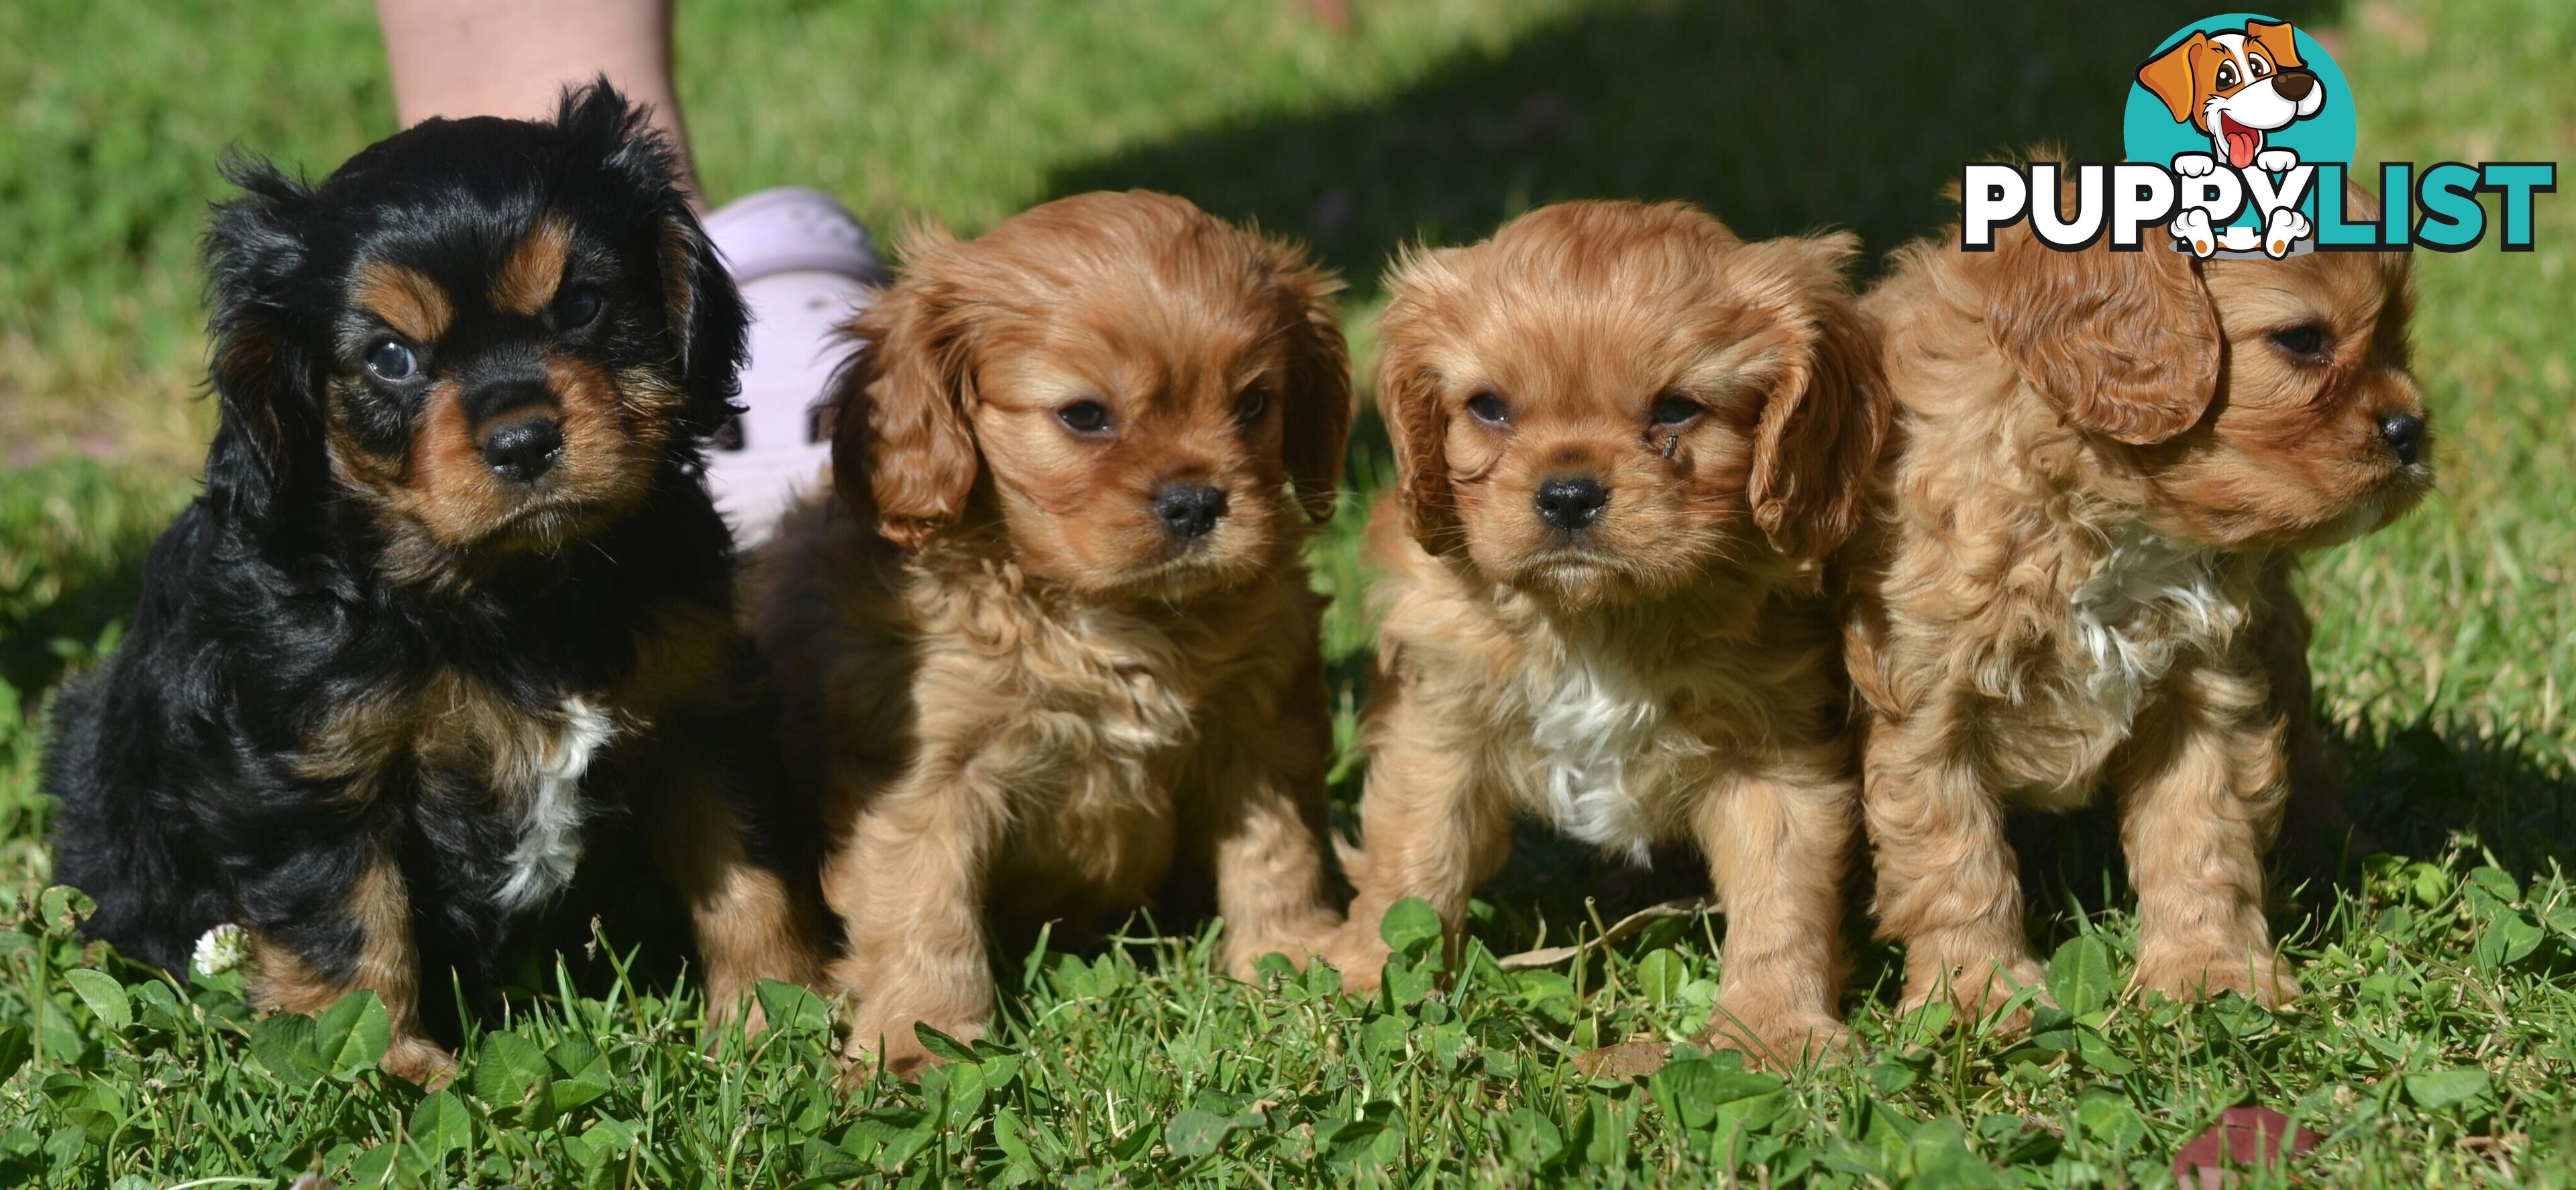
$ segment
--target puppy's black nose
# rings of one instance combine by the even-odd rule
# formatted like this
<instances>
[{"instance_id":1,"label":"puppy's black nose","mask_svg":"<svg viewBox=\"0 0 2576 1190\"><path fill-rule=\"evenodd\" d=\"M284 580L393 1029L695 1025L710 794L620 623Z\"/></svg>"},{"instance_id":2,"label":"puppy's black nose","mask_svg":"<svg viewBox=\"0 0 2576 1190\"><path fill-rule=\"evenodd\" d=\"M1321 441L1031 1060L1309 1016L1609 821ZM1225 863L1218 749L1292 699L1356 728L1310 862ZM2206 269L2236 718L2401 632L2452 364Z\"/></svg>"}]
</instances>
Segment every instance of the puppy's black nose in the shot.
<instances>
[{"instance_id":1,"label":"puppy's black nose","mask_svg":"<svg viewBox=\"0 0 2576 1190\"><path fill-rule=\"evenodd\" d=\"M520 483L532 482L550 470L561 453L563 438L559 421L551 418L533 418L509 422L490 431L480 443L480 452L489 467L503 479Z\"/></svg>"},{"instance_id":2,"label":"puppy's black nose","mask_svg":"<svg viewBox=\"0 0 2576 1190\"><path fill-rule=\"evenodd\" d=\"M2414 464L2422 452L2425 424L2421 418L2406 414L2391 414L2380 419L2378 426L2381 435L2395 453L2402 464Z\"/></svg>"},{"instance_id":3,"label":"puppy's black nose","mask_svg":"<svg viewBox=\"0 0 2576 1190\"><path fill-rule=\"evenodd\" d=\"M1221 489L1200 485L1176 482L1163 485L1153 503L1156 515L1169 532L1183 538L1197 538L1210 533L1227 510L1227 496Z\"/></svg>"},{"instance_id":4,"label":"puppy's black nose","mask_svg":"<svg viewBox=\"0 0 2576 1190\"><path fill-rule=\"evenodd\" d=\"M2299 69L2289 69L2277 73L2274 83L2275 90L2282 98L2295 104L2301 101L2317 86L2319 81L2313 73Z\"/></svg>"},{"instance_id":5,"label":"puppy's black nose","mask_svg":"<svg viewBox=\"0 0 2576 1190\"><path fill-rule=\"evenodd\" d=\"M1539 486L1534 501L1539 517L1549 525L1569 532L1587 527L1595 522L1608 500L1608 492L1594 477L1587 476L1549 477Z\"/></svg>"}]
</instances>

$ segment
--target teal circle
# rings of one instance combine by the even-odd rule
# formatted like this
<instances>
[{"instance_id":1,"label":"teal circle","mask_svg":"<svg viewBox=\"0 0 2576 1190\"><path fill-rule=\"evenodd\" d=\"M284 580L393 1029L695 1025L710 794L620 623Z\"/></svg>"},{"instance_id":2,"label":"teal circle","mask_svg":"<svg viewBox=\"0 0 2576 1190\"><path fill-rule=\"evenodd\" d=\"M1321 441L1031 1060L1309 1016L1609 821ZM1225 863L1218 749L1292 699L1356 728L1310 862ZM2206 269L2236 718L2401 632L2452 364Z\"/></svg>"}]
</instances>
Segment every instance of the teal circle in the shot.
<instances>
[{"instance_id":1,"label":"teal circle","mask_svg":"<svg viewBox=\"0 0 2576 1190\"><path fill-rule=\"evenodd\" d=\"M2296 122L2266 138L2267 147L2286 147L2297 153L2302 163L2347 163L2353 160L2357 144L2356 109L2346 75L2325 48L2304 29L2294 26L2293 41L2304 67L2314 72L2327 93L2324 105L2316 115ZM2134 70L2130 77L2123 126L2126 160L2167 165L2180 153L2211 153L2210 138L2189 121L2175 121L2164 103L2137 81ZM2263 14L2238 12L2213 16L2178 28L2138 61L2143 66L2195 32L2242 32L2250 19L2277 25L2279 19Z\"/></svg>"}]
</instances>

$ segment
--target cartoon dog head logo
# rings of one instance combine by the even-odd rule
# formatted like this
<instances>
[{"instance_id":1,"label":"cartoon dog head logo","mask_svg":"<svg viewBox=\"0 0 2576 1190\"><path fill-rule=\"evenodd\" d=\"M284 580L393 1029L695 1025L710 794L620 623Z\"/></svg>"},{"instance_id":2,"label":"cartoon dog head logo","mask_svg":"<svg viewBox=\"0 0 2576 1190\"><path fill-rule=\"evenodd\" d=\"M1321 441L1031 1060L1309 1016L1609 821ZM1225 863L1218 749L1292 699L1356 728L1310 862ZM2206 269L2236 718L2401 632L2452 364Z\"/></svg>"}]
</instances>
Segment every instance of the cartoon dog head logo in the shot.
<instances>
[{"instance_id":1,"label":"cartoon dog head logo","mask_svg":"<svg viewBox=\"0 0 2576 1190\"><path fill-rule=\"evenodd\" d=\"M2177 123L2188 122L2210 138L2214 158L2240 170L2254 166L2278 173L2296 162L2296 155L2283 150L2266 150L2267 135L2322 112L2327 99L2325 83L2301 61L2291 24L2247 20L2242 30L2195 31L2138 68L2138 84L2161 100Z\"/></svg>"},{"instance_id":2,"label":"cartoon dog head logo","mask_svg":"<svg viewBox=\"0 0 2576 1190\"><path fill-rule=\"evenodd\" d=\"M2122 85L2122 159L2115 162L1967 162L1961 174L1960 250L1993 251L1999 230L2026 221L2031 235L2051 249L2078 253L2107 240L2112 251L2179 250L2203 259L2276 259L2312 251L2467 251L2494 227L2508 253L2533 250L2535 197L2557 190L2557 163L2550 161L2444 161L2421 170L2408 162L2379 162L2375 171L2355 168L2357 91L2327 44L2268 14L2238 11L2203 17L2168 34ZM2150 245L2149 227L2162 227L2167 243ZM2378 181L2379 201L2369 202L2365 178Z\"/></svg>"}]
</instances>

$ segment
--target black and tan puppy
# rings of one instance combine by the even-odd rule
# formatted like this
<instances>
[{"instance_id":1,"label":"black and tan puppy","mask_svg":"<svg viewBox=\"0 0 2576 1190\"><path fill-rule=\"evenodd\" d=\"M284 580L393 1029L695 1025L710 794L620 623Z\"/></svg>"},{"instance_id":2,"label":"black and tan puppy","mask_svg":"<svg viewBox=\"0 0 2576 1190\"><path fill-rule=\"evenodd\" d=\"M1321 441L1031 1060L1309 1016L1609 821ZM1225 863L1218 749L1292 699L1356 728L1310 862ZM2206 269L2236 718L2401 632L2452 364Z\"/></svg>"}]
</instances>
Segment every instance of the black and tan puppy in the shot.
<instances>
[{"instance_id":1,"label":"black and tan puppy","mask_svg":"<svg viewBox=\"0 0 2576 1190\"><path fill-rule=\"evenodd\" d=\"M228 922L247 931L260 1006L309 1012L361 987L383 998L396 1029L386 1068L423 1079L453 1064L419 1024L423 972L490 972L510 934L562 895L599 833L636 810L659 864L687 904L719 1021L757 978L812 979L817 945L789 822L754 765L767 729L744 718L745 650L732 624L732 545L699 479L701 439L729 414L746 322L738 298L674 182L673 158L636 110L604 85L567 94L555 121L433 120L369 148L315 188L256 164L230 171L247 195L217 208L207 243L217 430L202 494L152 549L134 627L109 668L65 693L44 781L60 804L55 875L100 903L88 929L131 955L178 970L201 935Z\"/></svg>"}]
</instances>

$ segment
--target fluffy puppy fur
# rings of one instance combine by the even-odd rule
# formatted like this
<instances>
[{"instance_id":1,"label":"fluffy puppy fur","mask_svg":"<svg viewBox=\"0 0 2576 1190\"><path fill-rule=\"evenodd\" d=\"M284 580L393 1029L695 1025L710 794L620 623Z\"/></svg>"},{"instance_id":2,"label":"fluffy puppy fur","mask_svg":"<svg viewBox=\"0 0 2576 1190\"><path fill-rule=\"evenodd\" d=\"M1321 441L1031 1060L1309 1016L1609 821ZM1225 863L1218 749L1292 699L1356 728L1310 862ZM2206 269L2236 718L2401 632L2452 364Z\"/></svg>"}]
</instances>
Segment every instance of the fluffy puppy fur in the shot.
<instances>
[{"instance_id":1,"label":"fluffy puppy fur","mask_svg":"<svg viewBox=\"0 0 2576 1190\"><path fill-rule=\"evenodd\" d=\"M1328 298L1338 288L1289 246L1226 226L1176 197L1134 192L1085 194L1033 208L970 243L925 230L907 244L905 275L849 328L865 345L840 379L834 452L836 492L791 513L761 558L756 631L789 704L788 751L820 776L828 836L823 885L850 938L836 978L859 1001L848 1048L908 1071L926 1060L914 1023L974 1038L992 1007L984 920L1011 931L1060 918L1079 924L1141 905L1173 866L1213 871L1232 972L1275 950L1301 961L1340 921L1327 902L1319 847L1329 732L1313 595L1299 557L1313 527L1331 514L1351 407L1346 349Z\"/></svg>"},{"instance_id":2,"label":"fluffy puppy fur","mask_svg":"<svg viewBox=\"0 0 2576 1190\"><path fill-rule=\"evenodd\" d=\"M1723 995L1711 1022L1716 1039L1767 1060L1793 1061L1838 1037L1840 895L1857 794L1832 623L1818 592L1819 560L1848 536L1888 417L1870 338L1840 274L1856 247L1850 235L1747 243L1688 205L1582 201L1538 210L1475 247L1410 253L1393 271L1378 402L1395 444L1402 483L1370 525L1381 625L1377 693L1363 727L1371 764L1360 808L1364 847L1345 856L1358 896L1329 956L1355 986L1375 987L1387 952L1379 922L1397 899L1424 897L1454 931L1474 888L1502 865L1515 810L1533 811L1579 839L1642 859L1654 842L1688 839L1702 849L1727 920Z\"/></svg>"},{"instance_id":3,"label":"fluffy puppy fur","mask_svg":"<svg viewBox=\"0 0 2576 1190\"><path fill-rule=\"evenodd\" d=\"M87 929L132 956L180 971L201 934L228 922L248 931L260 1007L314 1012L354 988L376 992L393 1020L387 1069L420 1080L453 1065L419 1022L423 972L494 976L509 937L566 892L587 848L628 807L643 809L663 867L689 904L718 1020L755 979L817 976L816 913L799 910L797 846L760 766L767 726L740 708L748 646L732 625L732 547L698 477L699 439L728 414L746 324L738 298L677 189L671 156L637 111L604 85L567 95L555 121L433 120L375 145L311 188L260 164L230 170L247 195L217 208L207 242L217 430L203 492L151 550L135 625L105 671L70 688L59 705L44 785L60 802L55 874L99 902Z\"/></svg>"},{"instance_id":4,"label":"fluffy puppy fur","mask_svg":"<svg viewBox=\"0 0 2576 1190\"><path fill-rule=\"evenodd\" d=\"M1907 1003L1946 994L1974 1012L2043 976L2023 930L2021 889L2001 821L2007 808L2072 809L2106 790L2117 799L2123 842L2141 902L2138 986L2180 997L2234 989L2270 1005L2296 993L2267 933L2262 858L2291 790L2324 785L2304 654L2307 624L2288 587L2293 555L2377 529L2410 508L2431 482L2423 403L2407 368L2411 278L2404 255L2321 252L2282 261L2201 263L2173 250L2055 252L2016 228L1991 253L1958 252L1955 231L1900 250L1893 273L1863 304L1884 326L1885 369L1900 412L1869 524L1849 548L1848 662L1866 700L1865 811L1877 863L1877 912L1882 932L1907 944Z\"/></svg>"}]
</instances>

